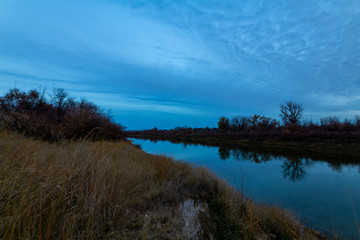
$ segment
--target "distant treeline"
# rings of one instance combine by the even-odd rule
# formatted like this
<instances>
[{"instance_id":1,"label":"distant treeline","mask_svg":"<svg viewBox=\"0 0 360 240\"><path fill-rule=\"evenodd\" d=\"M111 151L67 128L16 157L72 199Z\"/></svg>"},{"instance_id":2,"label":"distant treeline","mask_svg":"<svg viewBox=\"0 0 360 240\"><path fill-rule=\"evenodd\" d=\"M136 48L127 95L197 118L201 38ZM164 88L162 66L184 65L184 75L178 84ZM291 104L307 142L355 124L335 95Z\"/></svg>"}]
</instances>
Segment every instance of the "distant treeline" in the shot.
<instances>
[{"instance_id":1,"label":"distant treeline","mask_svg":"<svg viewBox=\"0 0 360 240\"><path fill-rule=\"evenodd\" d=\"M266 141L287 141L316 142L334 142L339 143L360 142L360 116L355 116L354 119L346 119L341 121L336 117L327 117L321 118L320 123L313 122L312 120L302 121L303 107L301 104L290 101L280 106L280 117L282 122L272 118L258 115L248 116L236 116L230 119L222 115L218 121L218 128L201 128L179 127L169 130L159 130L156 128L150 130L138 131L130 131L126 132L128 137L134 137L156 139L199 139L224 139Z\"/></svg>"},{"instance_id":2,"label":"distant treeline","mask_svg":"<svg viewBox=\"0 0 360 240\"><path fill-rule=\"evenodd\" d=\"M289 101L285 104L280 106L280 116L282 121L282 125L278 120L263 116L258 115L248 116L235 116L230 119L223 116L220 117L218 123L218 129L226 131L267 131L276 129L288 132L303 132L326 131L356 131L360 130L360 116L356 115L353 119L346 118L341 122L337 116L330 116L321 118L319 123L314 122L311 120L306 120L302 121L303 108L301 104Z\"/></svg>"},{"instance_id":3,"label":"distant treeline","mask_svg":"<svg viewBox=\"0 0 360 240\"><path fill-rule=\"evenodd\" d=\"M352 120L347 118L342 121L336 116L330 116L321 118L319 123L315 122L311 120L305 120L300 124L295 125L289 124L281 124L278 120L269 118L264 116L256 115L246 117L248 116L235 116L230 119L223 116L219 118L218 125L219 130L236 132L241 131L263 131L276 130L276 129L288 132L299 132L328 131L332 132L337 131L341 132L352 131L360 131L360 116L356 115Z\"/></svg>"},{"instance_id":4,"label":"distant treeline","mask_svg":"<svg viewBox=\"0 0 360 240\"><path fill-rule=\"evenodd\" d=\"M26 92L15 88L9 90L4 96L0 97L0 124L9 129L23 134L27 136L34 137L50 141L58 141L64 139L75 140L79 139L100 140L115 140L124 139L124 126L114 123L111 116L94 104L84 99L78 100L71 97L64 89L60 88L53 89L52 93L48 99L45 95L45 90L42 91L34 89Z\"/></svg>"},{"instance_id":5,"label":"distant treeline","mask_svg":"<svg viewBox=\"0 0 360 240\"><path fill-rule=\"evenodd\" d=\"M125 131L127 137L158 140L168 140L189 141L206 144L213 141L226 140L233 140L256 141L256 142L260 141L295 142L299 142L308 144L315 143L360 143L360 131L324 131L320 129L316 131L310 131L306 128L299 128L295 131L286 127L282 126L281 127L267 131L256 131L252 130L248 131L232 131L230 130L224 131L217 128L189 128L179 129L179 128L168 130L159 130L155 129L138 131Z\"/></svg>"}]
</instances>

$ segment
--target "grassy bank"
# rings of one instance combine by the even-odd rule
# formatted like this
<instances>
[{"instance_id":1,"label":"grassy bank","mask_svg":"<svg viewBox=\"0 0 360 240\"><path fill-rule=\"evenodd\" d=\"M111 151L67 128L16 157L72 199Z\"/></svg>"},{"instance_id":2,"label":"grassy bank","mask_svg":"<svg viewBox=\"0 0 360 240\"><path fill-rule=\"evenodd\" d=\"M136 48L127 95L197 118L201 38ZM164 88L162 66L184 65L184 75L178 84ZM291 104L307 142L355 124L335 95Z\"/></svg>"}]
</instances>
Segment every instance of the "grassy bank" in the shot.
<instances>
[{"instance_id":1,"label":"grassy bank","mask_svg":"<svg viewBox=\"0 0 360 240\"><path fill-rule=\"evenodd\" d=\"M5 132L0 132L0 239L197 239L210 239L211 235L215 239L324 239L318 233L301 225L292 215L278 208L262 206L242 197L238 192L228 186L206 170L175 161L166 157L149 155L127 142L80 142L51 144L26 138Z\"/></svg>"}]
</instances>

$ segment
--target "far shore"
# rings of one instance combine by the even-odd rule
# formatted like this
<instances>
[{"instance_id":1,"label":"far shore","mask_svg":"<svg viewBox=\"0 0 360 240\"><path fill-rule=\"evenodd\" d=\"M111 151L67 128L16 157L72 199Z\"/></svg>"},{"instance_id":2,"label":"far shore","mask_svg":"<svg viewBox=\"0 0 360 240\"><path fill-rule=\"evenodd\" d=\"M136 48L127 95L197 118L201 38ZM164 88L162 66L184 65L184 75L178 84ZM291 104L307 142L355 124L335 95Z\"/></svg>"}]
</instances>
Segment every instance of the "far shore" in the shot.
<instances>
[{"instance_id":1,"label":"far shore","mask_svg":"<svg viewBox=\"0 0 360 240\"><path fill-rule=\"evenodd\" d=\"M199 130L184 132L185 131L163 130L145 130L141 131L125 131L126 138L134 138L154 140L165 140L176 143L195 144L207 145L211 146L239 148L240 146L252 149L257 148L288 151L298 151L302 152L306 151L306 156L318 158L331 158L335 159L340 156L343 160L345 158L352 162L359 161L360 151L360 133L348 133L341 135L341 133L330 133L325 137L317 136L316 134L300 133L295 134L291 133L278 133L268 132L258 133L254 132L250 133L240 133L215 131L209 132L204 131L199 133Z\"/></svg>"}]
</instances>

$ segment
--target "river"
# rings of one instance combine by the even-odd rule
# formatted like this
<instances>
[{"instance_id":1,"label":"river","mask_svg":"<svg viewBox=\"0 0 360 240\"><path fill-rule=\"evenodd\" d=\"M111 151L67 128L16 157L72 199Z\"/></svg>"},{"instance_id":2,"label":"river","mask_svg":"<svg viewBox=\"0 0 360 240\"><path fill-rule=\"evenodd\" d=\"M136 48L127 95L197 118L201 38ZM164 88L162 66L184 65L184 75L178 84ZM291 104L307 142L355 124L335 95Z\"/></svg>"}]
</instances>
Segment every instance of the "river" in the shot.
<instances>
[{"instance_id":1,"label":"river","mask_svg":"<svg viewBox=\"0 0 360 240\"><path fill-rule=\"evenodd\" d=\"M140 145L145 152L153 154L160 154L170 156L177 160L208 168L241 192L247 197L252 198L255 202L278 206L292 212L305 224L328 234L336 233L336 235L347 239L360 239L360 161L342 160L340 156L336 159L316 158L310 158L300 151L293 152L281 150L259 150L255 148L248 148L222 145L221 147L201 145L190 145L183 143L174 143L167 141L154 141L138 139L130 139L136 144Z\"/></svg>"}]
</instances>

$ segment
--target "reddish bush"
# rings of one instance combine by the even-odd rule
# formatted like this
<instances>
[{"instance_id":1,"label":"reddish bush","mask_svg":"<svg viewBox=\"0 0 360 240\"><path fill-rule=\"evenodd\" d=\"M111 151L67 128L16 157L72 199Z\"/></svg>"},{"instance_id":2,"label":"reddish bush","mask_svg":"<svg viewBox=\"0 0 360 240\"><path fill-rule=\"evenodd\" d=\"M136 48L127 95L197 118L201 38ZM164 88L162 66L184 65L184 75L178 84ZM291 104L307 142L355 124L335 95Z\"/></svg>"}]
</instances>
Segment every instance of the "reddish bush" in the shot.
<instances>
[{"instance_id":1,"label":"reddish bush","mask_svg":"<svg viewBox=\"0 0 360 240\"><path fill-rule=\"evenodd\" d=\"M57 141L63 139L71 139L112 140L117 140L125 138L123 133L124 127L121 125L115 124L110 116L97 106L85 100L76 101L72 98L62 89L54 89L53 96L49 102L44 96L44 92L41 93L36 90L31 90L27 92L20 91L19 89L12 89L0 99L0 120L9 128L14 131L22 133L26 135L52 141Z\"/></svg>"}]
</instances>

